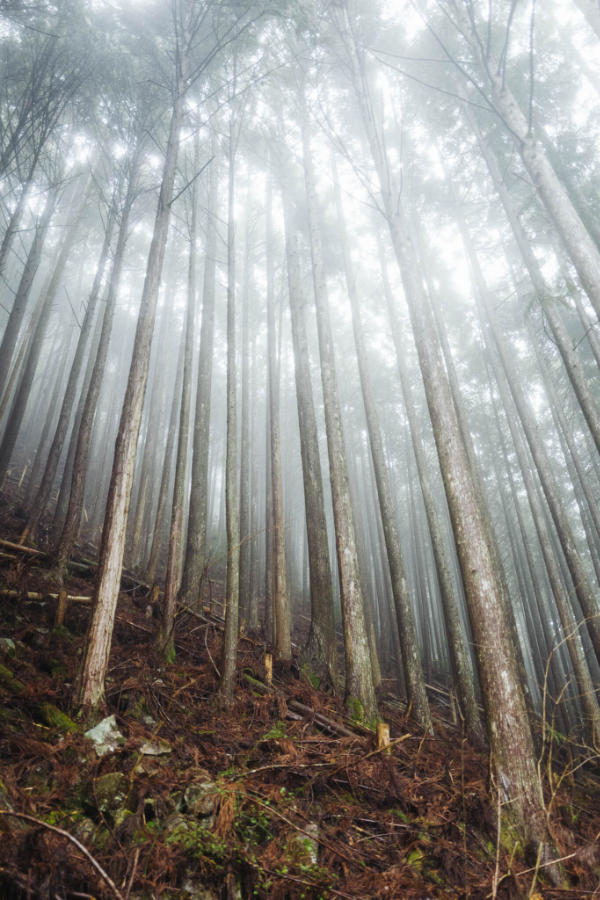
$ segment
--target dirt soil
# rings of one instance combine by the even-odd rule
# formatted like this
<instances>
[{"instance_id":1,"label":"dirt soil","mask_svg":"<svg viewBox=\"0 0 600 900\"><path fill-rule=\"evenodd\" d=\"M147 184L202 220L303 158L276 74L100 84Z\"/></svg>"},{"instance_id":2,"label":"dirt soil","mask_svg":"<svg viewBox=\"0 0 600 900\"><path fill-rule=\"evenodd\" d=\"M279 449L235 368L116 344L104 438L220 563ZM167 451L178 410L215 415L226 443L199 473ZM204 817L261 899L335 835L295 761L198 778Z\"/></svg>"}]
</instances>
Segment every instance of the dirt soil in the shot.
<instances>
[{"instance_id":1,"label":"dirt soil","mask_svg":"<svg viewBox=\"0 0 600 900\"><path fill-rule=\"evenodd\" d=\"M241 640L235 704L225 711L216 700L221 637L220 617L207 609L177 617L176 662L168 666L154 654L155 610L149 609L147 590L132 584L121 594L107 682L107 707L98 718L112 715L123 741L101 757L84 733L89 724L71 720L71 698L89 615L89 603L71 602L62 626L55 627L57 600L50 598L42 560L4 548L0 586L18 594L0 596L0 898L143 898L215 900L219 898L374 898L600 897L600 776L597 757L576 755L572 747L552 745L554 771L547 797L553 834L571 886L551 888L531 858L497 836L497 810L489 798L487 757L470 748L444 705L436 708L435 737L426 737L410 724L389 680L381 688L381 713L392 729L390 755L378 751L374 733L346 719L341 700L316 689L304 672L294 668L265 688L264 647L246 637ZM93 575L70 579L68 594L90 596ZM41 593L41 600L25 600L25 591ZM549 768L547 747L542 767Z\"/></svg>"}]
</instances>

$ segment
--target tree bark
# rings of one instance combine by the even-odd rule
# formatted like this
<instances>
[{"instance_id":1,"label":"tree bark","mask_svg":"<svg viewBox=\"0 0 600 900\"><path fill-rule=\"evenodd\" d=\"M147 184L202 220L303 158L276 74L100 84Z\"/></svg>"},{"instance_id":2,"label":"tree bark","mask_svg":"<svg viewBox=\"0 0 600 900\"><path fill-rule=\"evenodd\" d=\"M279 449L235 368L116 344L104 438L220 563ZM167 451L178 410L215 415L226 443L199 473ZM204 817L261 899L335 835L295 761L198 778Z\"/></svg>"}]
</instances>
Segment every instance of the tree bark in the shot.
<instances>
[{"instance_id":1,"label":"tree bark","mask_svg":"<svg viewBox=\"0 0 600 900\"><path fill-rule=\"evenodd\" d=\"M193 605L199 602L203 574L206 562L206 529L208 498L208 475L213 354L215 311L215 284L217 241L217 206L218 172L217 162L213 160L208 173L208 199L205 226L205 250L202 295L202 316L197 381L196 405L194 425L191 470L191 486L186 547L179 598L181 605Z\"/></svg>"},{"instance_id":2,"label":"tree bark","mask_svg":"<svg viewBox=\"0 0 600 900\"><path fill-rule=\"evenodd\" d=\"M311 610L310 630L307 644L303 651L303 657L322 678L324 683L336 688L338 676L332 578L317 427L310 370L308 342L304 317L306 302L303 292L298 252L298 238L293 226L294 216L289 191L289 182L281 176L284 217L288 287L295 366L296 397L300 437L309 567Z\"/></svg>"},{"instance_id":3,"label":"tree bark","mask_svg":"<svg viewBox=\"0 0 600 900\"><path fill-rule=\"evenodd\" d=\"M360 55L346 7L339 14L341 29L346 41L353 83L378 177L381 201L400 269L421 370L460 562L476 647L478 665L485 706L496 789L505 811L522 839L541 845L544 860L551 851L542 792L524 694L519 677L516 652L506 611L507 604L502 581L478 496L444 368L433 320L411 238L411 229L389 169L383 138L370 98L370 90L363 59Z\"/></svg>"},{"instance_id":4,"label":"tree bark","mask_svg":"<svg viewBox=\"0 0 600 900\"><path fill-rule=\"evenodd\" d=\"M356 536L347 470L341 410L338 393L335 358L319 228L315 181L306 114L302 116L303 156L317 326L332 498L344 637L345 667L345 703L351 711L371 722L377 718L378 713L373 680L356 543Z\"/></svg>"},{"instance_id":5,"label":"tree bark","mask_svg":"<svg viewBox=\"0 0 600 900\"><path fill-rule=\"evenodd\" d=\"M338 238L342 248L347 292L351 304L353 331L358 363L360 381L367 425L369 445L374 471L392 588L392 594L398 622L403 667L409 707L416 722L427 732L432 732L432 721L427 697L417 634L396 519L396 511L385 459L381 429L371 378L357 287L348 248L347 231L335 161L333 175L338 226Z\"/></svg>"},{"instance_id":6,"label":"tree bark","mask_svg":"<svg viewBox=\"0 0 600 900\"><path fill-rule=\"evenodd\" d=\"M167 561L167 567L162 615L158 638L158 647L163 656L171 663L175 657L174 631L177 597L181 576L186 477L190 424L193 354L195 338L196 302L197 194L197 181L191 187L190 241L188 267L187 299L183 327L183 367L178 438ZM199 142L196 134L194 149L194 173L199 172Z\"/></svg>"},{"instance_id":7,"label":"tree bark","mask_svg":"<svg viewBox=\"0 0 600 900\"><path fill-rule=\"evenodd\" d=\"M184 110L187 57L186 47L179 47L177 81L154 227L141 301L132 359L117 439L102 539L92 617L87 639L86 652L77 687L77 700L85 708L95 708L104 700L104 680L110 650L123 561L127 519L141 417L149 364L150 348L166 244L177 159L179 132Z\"/></svg>"},{"instance_id":8,"label":"tree bark","mask_svg":"<svg viewBox=\"0 0 600 900\"><path fill-rule=\"evenodd\" d=\"M266 209L267 302L267 365L270 430L270 461L272 516L271 520L273 548L273 599L274 645L276 659L289 666L292 657L291 638L291 618L290 599L287 578L286 550L281 453L280 406L280 372L278 342L276 332L274 268L274 234L272 216L272 189L270 181L267 186Z\"/></svg>"}]
</instances>

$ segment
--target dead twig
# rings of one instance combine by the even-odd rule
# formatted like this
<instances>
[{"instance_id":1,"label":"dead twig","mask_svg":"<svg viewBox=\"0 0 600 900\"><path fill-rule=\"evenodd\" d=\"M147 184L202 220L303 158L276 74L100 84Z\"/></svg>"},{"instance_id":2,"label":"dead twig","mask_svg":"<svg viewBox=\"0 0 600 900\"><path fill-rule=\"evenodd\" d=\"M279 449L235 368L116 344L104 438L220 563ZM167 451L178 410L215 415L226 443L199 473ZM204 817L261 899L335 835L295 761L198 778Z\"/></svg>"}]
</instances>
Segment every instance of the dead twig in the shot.
<instances>
[{"instance_id":1,"label":"dead twig","mask_svg":"<svg viewBox=\"0 0 600 900\"><path fill-rule=\"evenodd\" d=\"M113 892L117 900L126 900L116 886L114 882L100 864L80 841L68 832L63 829L49 824L31 815L0 809L0 815L6 816L10 816L30 822L53 832L65 838L75 845L81 851L101 877Z\"/></svg>"}]
</instances>

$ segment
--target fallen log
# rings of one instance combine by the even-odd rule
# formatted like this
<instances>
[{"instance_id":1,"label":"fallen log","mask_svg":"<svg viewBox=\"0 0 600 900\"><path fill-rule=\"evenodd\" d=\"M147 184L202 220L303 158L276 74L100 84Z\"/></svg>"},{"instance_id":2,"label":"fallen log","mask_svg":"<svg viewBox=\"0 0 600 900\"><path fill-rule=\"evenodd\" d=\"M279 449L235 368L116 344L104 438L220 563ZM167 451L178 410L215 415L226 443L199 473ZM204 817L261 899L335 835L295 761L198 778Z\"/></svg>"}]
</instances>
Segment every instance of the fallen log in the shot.
<instances>
[{"instance_id":1,"label":"fallen log","mask_svg":"<svg viewBox=\"0 0 600 900\"><path fill-rule=\"evenodd\" d=\"M292 712L299 713L304 717L311 716L316 725L340 736L356 738L358 736L356 732L350 730L344 726L339 724L328 717L314 710L310 707L296 700L286 700L287 706ZM282 694L277 689L269 687L258 679L246 672L242 673L246 681L254 688L264 693Z\"/></svg>"}]
</instances>

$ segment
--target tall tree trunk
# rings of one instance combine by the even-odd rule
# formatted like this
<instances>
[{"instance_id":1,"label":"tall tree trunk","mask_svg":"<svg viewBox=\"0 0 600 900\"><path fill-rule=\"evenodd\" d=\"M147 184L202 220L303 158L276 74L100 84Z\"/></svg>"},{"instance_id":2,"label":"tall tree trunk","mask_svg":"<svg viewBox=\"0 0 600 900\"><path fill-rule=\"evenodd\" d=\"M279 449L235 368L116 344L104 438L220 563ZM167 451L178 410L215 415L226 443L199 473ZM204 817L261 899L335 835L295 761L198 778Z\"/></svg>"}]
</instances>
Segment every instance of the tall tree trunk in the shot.
<instances>
[{"instance_id":1,"label":"tall tree trunk","mask_svg":"<svg viewBox=\"0 0 600 900\"><path fill-rule=\"evenodd\" d=\"M297 233L294 228L294 216L287 181L281 177L284 214L288 287L295 366L296 397L300 438L309 568L311 608L310 632L303 656L314 671L320 675L324 684L337 688L338 673L332 580L322 475L305 318L306 302L302 286L303 281L299 262Z\"/></svg>"},{"instance_id":2,"label":"tall tree trunk","mask_svg":"<svg viewBox=\"0 0 600 900\"><path fill-rule=\"evenodd\" d=\"M352 78L378 177L382 204L400 269L427 399L459 557L477 652L477 659L487 718L488 732L494 767L495 785L505 812L521 838L541 845L544 860L551 852L542 792L523 689L520 683L516 651L506 610L507 606L502 580L478 495L449 387L429 305L418 266L409 223L389 170L381 127L374 113L364 61L360 55L346 6L339 13L341 30L346 39Z\"/></svg>"},{"instance_id":3,"label":"tall tree trunk","mask_svg":"<svg viewBox=\"0 0 600 900\"><path fill-rule=\"evenodd\" d=\"M401 386L427 519L438 577L447 636L461 711L464 718L468 735L476 745L481 745L485 739L476 694L473 667L465 641L458 601L440 515L431 479L415 403L413 385L406 366L404 350L400 336L400 328L387 273L383 251L380 246L380 259L384 289Z\"/></svg>"},{"instance_id":4,"label":"tall tree trunk","mask_svg":"<svg viewBox=\"0 0 600 900\"><path fill-rule=\"evenodd\" d=\"M177 437L177 428L179 417L183 372L181 356L184 347L180 347L177 364L170 410L167 440L162 463L162 469L150 549L145 570L146 581L151 584L155 584L165 533L165 523L170 486L172 482L174 454ZM185 341L185 333L182 332L181 341Z\"/></svg>"},{"instance_id":5,"label":"tall tree trunk","mask_svg":"<svg viewBox=\"0 0 600 900\"><path fill-rule=\"evenodd\" d=\"M272 216L272 188L270 181L267 185L266 211L267 305L267 363L269 416L270 424L270 461L272 518L271 519L273 548L273 598L274 646L276 658L283 664L289 665L292 656L291 641L291 613L287 574L281 452L280 407L280 373L278 341L276 332L274 266L274 234Z\"/></svg>"},{"instance_id":6,"label":"tall tree trunk","mask_svg":"<svg viewBox=\"0 0 600 900\"><path fill-rule=\"evenodd\" d=\"M398 623L404 675L411 715L425 731L432 731L432 724L415 624L396 519L396 504L393 498L385 459L381 429L372 383L357 288L347 243L347 229L341 197L339 182L334 160L333 175L338 226L338 238L342 248L347 291L351 306L353 329L363 401L365 410L370 450L374 471L392 588L392 592Z\"/></svg>"},{"instance_id":7,"label":"tall tree trunk","mask_svg":"<svg viewBox=\"0 0 600 900\"><path fill-rule=\"evenodd\" d=\"M202 578L206 563L206 531L208 496L208 472L210 437L210 423L215 309L215 284L217 241L217 207L218 173L217 163L213 160L208 173L208 199L205 226L205 247L202 298L202 314L198 368L195 418L194 422L191 470L191 486L187 538L179 600L184 605L192 605L199 602Z\"/></svg>"},{"instance_id":8,"label":"tall tree trunk","mask_svg":"<svg viewBox=\"0 0 600 900\"><path fill-rule=\"evenodd\" d=\"M511 365L505 344L495 320L486 283L461 212L457 209L456 214L466 253L471 268L475 293L484 310L511 394L518 412L540 479L549 509L574 583L577 596L587 619L587 627L597 655L600 662L600 604L597 598L597 587L592 586L577 547L572 530L566 514L560 492L535 422L535 416Z\"/></svg>"},{"instance_id":9,"label":"tall tree trunk","mask_svg":"<svg viewBox=\"0 0 600 900\"><path fill-rule=\"evenodd\" d=\"M235 156L239 132L234 122L234 111L233 106L230 113L228 191L227 277L227 386L226 390L227 434L225 473L226 528L227 540L226 611L219 693L224 703L232 703L237 661L237 648L239 633L239 559L240 555L239 504L239 453L237 429L238 412L236 352L236 288L235 195Z\"/></svg>"},{"instance_id":10,"label":"tall tree trunk","mask_svg":"<svg viewBox=\"0 0 600 900\"><path fill-rule=\"evenodd\" d=\"M186 478L190 424L193 354L195 340L196 296L197 198L197 181L191 187L190 245L189 250L187 298L183 327L183 368L177 451L169 536L165 593L158 639L158 648L167 660L172 662L175 657L174 631L177 597L181 574ZM199 142L196 134L194 149L194 173L199 172Z\"/></svg>"},{"instance_id":11,"label":"tall tree trunk","mask_svg":"<svg viewBox=\"0 0 600 900\"><path fill-rule=\"evenodd\" d=\"M72 465L67 461L63 482L67 490L61 492L68 501L64 521L55 551L55 570L58 581L63 579L67 564L78 536L84 499L84 493L93 423L105 370L127 239L130 213L135 193L135 182L137 171L137 158L132 164L115 247L112 269L110 274L99 342L95 350L95 356L87 390L83 389L82 396L83 404L79 421L74 423L69 454L74 447Z\"/></svg>"},{"instance_id":12,"label":"tall tree trunk","mask_svg":"<svg viewBox=\"0 0 600 900\"><path fill-rule=\"evenodd\" d=\"M52 314L53 306L64 272L68 260L75 243L80 236L79 229L84 211L87 205L92 184L90 179L82 199L77 203L73 218L68 224L55 264L49 277L44 286L33 315L33 332L25 363L24 371L11 407L0 448L0 486L4 479L23 419L31 388Z\"/></svg>"},{"instance_id":13,"label":"tall tree trunk","mask_svg":"<svg viewBox=\"0 0 600 900\"><path fill-rule=\"evenodd\" d=\"M101 545L96 588L94 594L92 618L87 638L86 651L77 687L78 702L85 708L98 706L104 699L104 679L108 661L121 576L126 532L126 525L143 403L146 386L154 321L166 245L178 151L180 127L184 111L187 59L185 48L179 47L177 81L154 227L141 301L130 372L119 427Z\"/></svg>"},{"instance_id":14,"label":"tall tree trunk","mask_svg":"<svg viewBox=\"0 0 600 900\"><path fill-rule=\"evenodd\" d=\"M480 136L479 145L509 222L517 245L544 314L547 318L561 355L566 370L597 448L600 453L600 413L582 368L579 355L563 322L559 308L545 279L517 213L515 202L503 182L497 161L487 142Z\"/></svg>"},{"instance_id":15,"label":"tall tree trunk","mask_svg":"<svg viewBox=\"0 0 600 900\"><path fill-rule=\"evenodd\" d=\"M596 313L600 317L600 251L587 231L572 203L512 93L503 83L499 76L495 76L491 82L493 101L515 140L524 165L536 188L567 250L584 288Z\"/></svg>"},{"instance_id":16,"label":"tall tree trunk","mask_svg":"<svg viewBox=\"0 0 600 900\"><path fill-rule=\"evenodd\" d=\"M321 373L330 474L344 636L345 668L345 695L347 707L368 721L375 720L378 713L372 674L364 607L364 600L360 577L354 520L347 470L341 410L338 394L334 349L323 261L312 156L309 141L307 116L303 112L302 124L303 156L315 302Z\"/></svg>"},{"instance_id":17,"label":"tall tree trunk","mask_svg":"<svg viewBox=\"0 0 600 900\"><path fill-rule=\"evenodd\" d=\"M53 438L40 485L30 505L30 514L21 538L24 542L30 535L34 540L40 519L46 508L55 478L75 403L77 389L86 354L89 349L90 338L95 320L95 315L103 277L110 249L111 238L113 230L115 209L114 205L109 212L104 239L85 313L74 358L72 362L70 372Z\"/></svg>"},{"instance_id":18,"label":"tall tree trunk","mask_svg":"<svg viewBox=\"0 0 600 900\"><path fill-rule=\"evenodd\" d=\"M15 351L19 334L28 305L32 284L39 265L50 222L59 196L59 186L55 184L49 188L44 210L36 225L34 237L28 252L27 258L0 345L0 396L5 396L10 368Z\"/></svg>"}]
</instances>

